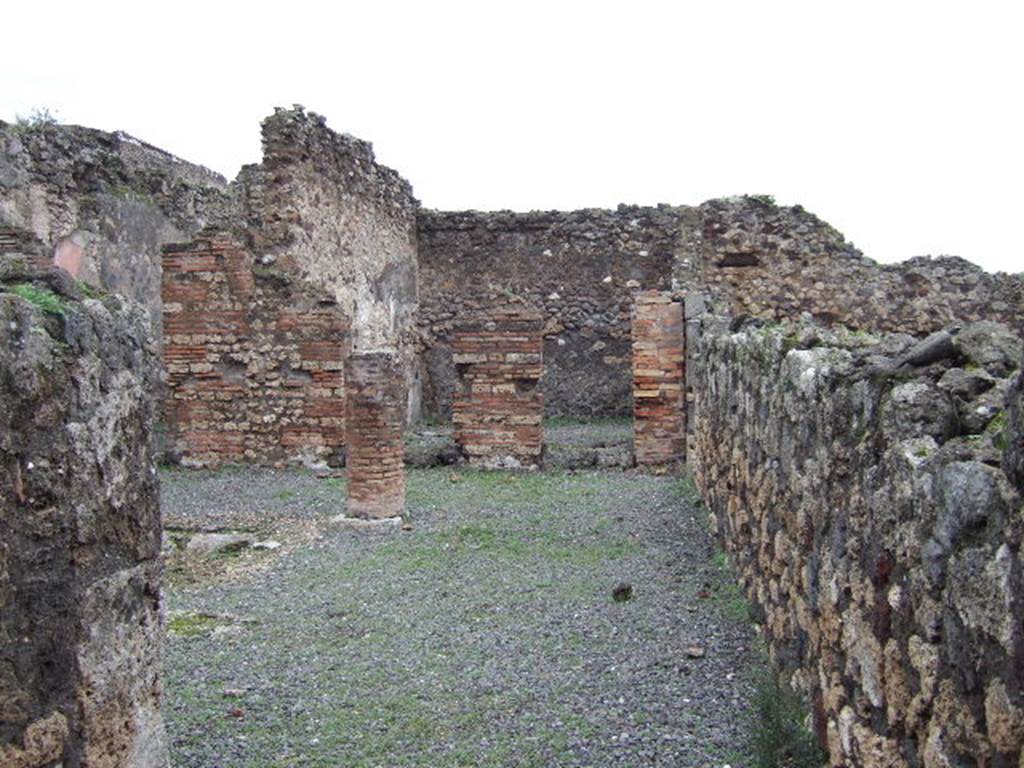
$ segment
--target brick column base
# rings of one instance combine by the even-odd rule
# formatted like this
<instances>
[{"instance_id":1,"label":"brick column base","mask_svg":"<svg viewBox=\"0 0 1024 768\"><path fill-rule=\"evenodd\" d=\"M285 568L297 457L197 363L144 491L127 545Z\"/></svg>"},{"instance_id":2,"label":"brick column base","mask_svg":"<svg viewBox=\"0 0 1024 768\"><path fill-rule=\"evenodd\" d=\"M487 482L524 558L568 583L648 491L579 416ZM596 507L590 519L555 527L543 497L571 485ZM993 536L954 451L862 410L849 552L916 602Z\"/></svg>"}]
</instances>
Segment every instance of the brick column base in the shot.
<instances>
[{"instance_id":1,"label":"brick column base","mask_svg":"<svg viewBox=\"0 0 1024 768\"><path fill-rule=\"evenodd\" d=\"M390 351L352 353L345 362L348 517L383 518L403 515L405 507L405 488L403 431L405 398L404 377L397 354Z\"/></svg>"}]
</instances>

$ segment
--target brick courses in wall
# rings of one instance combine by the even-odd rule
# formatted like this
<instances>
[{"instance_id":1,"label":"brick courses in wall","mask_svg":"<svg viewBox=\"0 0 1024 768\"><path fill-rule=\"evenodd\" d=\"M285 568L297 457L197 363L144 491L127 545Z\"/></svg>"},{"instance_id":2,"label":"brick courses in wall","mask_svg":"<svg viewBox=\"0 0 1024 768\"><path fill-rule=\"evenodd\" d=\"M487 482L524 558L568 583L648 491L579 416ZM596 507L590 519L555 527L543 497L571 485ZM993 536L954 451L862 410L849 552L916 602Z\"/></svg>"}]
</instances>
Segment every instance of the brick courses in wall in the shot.
<instances>
[{"instance_id":1,"label":"brick courses in wall","mask_svg":"<svg viewBox=\"0 0 1024 768\"><path fill-rule=\"evenodd\" d=\"M452 348L457 380L453 411L455 438L472 466L494 469L536 468L540 466L542 453L543 396L540 381L543 368L543 317L525 305L494 306L487 312L457 324L453 335Z\"/></svg>"},{"instance_id":2,"label":"brick courses in wall","mask_svg":"<svg viewBox=\"0 0 1024 768\"><path fill-rule=\"evenodd\" d=\"M683 304L667 292L645 291L636 295L632 323L634 430L634 449L638 466L667 468L685 461L686 445L685 354Z\"/></svg>"},{"instance_id":3,"label":"brick courses in wall","mask_svg":"<svg viewBox=\"0 0 1024 768\"><path fill-rule=\"evenodd\" d=\"M398 355L392 351L353 352L345 361L346 391L348 516L373 519L402 516L405 506L404 442L403 431L405 416L405 384Z\"/></svg>"},{"instance_id":4,"label":"brick courses in wall","mask_svg":"<svg viewBox=\"0 0 1024 768\"><path fill-rule=\"evenodd\" d=\"M164 355L168 384L165 412L170 450L188 465L211 465L239 461L277 465L292 460L330 460L345 443L343 361L349 346L349 323L331 295L298 286L295 280L281 270L254 264L251 254L228 234L206 235L187 245L166 247L163 259Z\"/></svg>"}]
</instances>

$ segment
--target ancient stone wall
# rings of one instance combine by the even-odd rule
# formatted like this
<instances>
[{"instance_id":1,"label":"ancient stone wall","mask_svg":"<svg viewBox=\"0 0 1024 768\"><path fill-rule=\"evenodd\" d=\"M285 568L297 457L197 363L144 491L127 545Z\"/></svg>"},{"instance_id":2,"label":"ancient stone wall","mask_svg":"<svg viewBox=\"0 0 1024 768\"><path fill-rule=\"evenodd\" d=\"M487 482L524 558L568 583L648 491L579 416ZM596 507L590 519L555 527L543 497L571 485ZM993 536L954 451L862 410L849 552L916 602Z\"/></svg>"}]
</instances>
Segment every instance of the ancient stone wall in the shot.
<instances>
[{"instance_id":1,"label":"ancient stone wall","mask_svg":"<svg viewBox=\"0 0 1024 768\"><path fill-rule=\"evenodd\" d=\"M404 444L405 394L401 365L394 351L353 352L345 361L346 387L346 417L348 437L347 464L347 515L360 518L385 518L401 516L405 508Z\"/></svg>"},{"instance_id":2,"label":"ancient stone wall","mask_svg":"<svg viewBox=\"0 0 1024 768\"><path fill-rule=\"evenodd\" d=\"M218 175L122 133L110 133L82 127L51 124L20 126L0 122L0 225L25 229L39 239L51 260L94 287L123 294L148 307L156 330L160 320L160 249L163 244L186 240L207 225L224 225L235 217L227 182Z\"/></svg>"},{"instance_id":3,"label":"ancient stone wall","mask_svg":"<svg viewBox=\"0 0 1024 768\"><path fill-rule=\"evenodd\" d=\"M530 469L540 466L543 446L542 424L544 396L540 381L543 368L543 317L535 310L516 304L494 306L474 317L460 320L454 330L452 345L457 381L453 410L454 436L472 466L490 469Z\"/></svg>"},{"instance_id":4,"label":"ancient stone wall","mask_svg":"<svg viewBox=\"0 0 1024 768\"><path fill-rule=\"evenodd\" d=\"M1019 276L989 274L958 257L917 258L895 265L880 265L865 257L836 230L800 207L781 207L761 196L711 200L697 207L626 207L568 212L498 213L421 211L419 217L420 309L418 320L425 413L444 419L449 413L454 383L451 359L451 330L456 319L481 307L480 297L499 288L528 299L545 313L545 369L544 380L547 414L572 416L623 415L630 413L629 314L633 293L641 289L673 289L677 295L705 294L715 310L779 320L809 313L819 321L872 331L930 332L952 323L992 318L1024 331L1024 280Z\"/></svg>"},{"instance_id":5,"label":"ancient stone wall","mask_svg":"<svg viewBox=\"0 0 1024 768\"><path fill-rule=\"evenodd\" d=\"M156 383L156 357L145 309L117 298L87 299L67 274L55 268L41 271L6 245L0 251L0 765L10 768L113 766L164 767L166 760L161 714L160 519L153 439L154 410L151 394Z\"/></svg>"},{"instance_id":6,"label":"ancient stone wall","mask_svg":"<svg viewBox=\"0 0 1024 768\"><path fill-rule=\"evenodd\" d=\"M304 286L284 271L255 263L252 255L229 234L208 235L184 246L168 246L163 259L164 359L169 384L165 411L169 451L188 465L211 465L236 461L277 464L292 460L313 461L331 460L345 442L343 361L349 349L349 323L332 295Z\"/></svg>"},{"instance_id":7,"label":"ancient stone wall","mask_svg":"<svg viewBox=\"0 0 1024 768\"><path fill-rule=\"evenodd\" d=\"M675 209L622 206L616 210L586 210L570 212L499 213L422 211L419 216L420 309L418 319L425 412L440 419L449 417L455 384L451 353L451 333L458 319L484 309L488 296L500 289L524 298L544 315L545 407L549 416L627 415L631 412L630 317L633 293L640 289L668 289L680 215Z\"/></svg>"},{"instance_id":8,"label":"ancient stone wall","mask_svg":"<svg viewBox=\"0 0 1024 768\"><path fill-rule=\"evenodd\" d=\"M1024 739L1024 579L1020 547L1024 526L1019 466L1021 431L1020 377L1010 386L1024 352L1020 338L997 324L979 323L918 341L903 335L878 336L801 325L706 333L694 384L697 396L696 479L717 530L757 610L773 657L811 698L817 730L835 766L893 767L970 765L1017 768Z\"/></svg>"},{"instance_id":9,"label":"ancient stone wall","mask_svg":"<svg viewBox=\"0 0 1024 768\"><path fill-rule=\"evenodd\" d=\"M670 293L661 291L646 291L638 294L635 301L632 321L633 357L634 448L637 465L652 468L668 468L685 461L686 441L685 363L683 303L673 299Z\"/></svg>"},{"instance_id":10,"label":"ancient stone wall","mask_svg":"<svg viewBox=\"0 0 1024 768\"><path fill-rule=\"evenodd\" d=\"M413 349L409 344L417 298L416 202L409 184L394 171L376 163L371 144L330 130L322 117L299 108L276 111L262 123L264 159L261 165L244 167L238 178L244 220L240 234L260 265L284 271L297 280L330 293L352 322L352 349L398 348L413 391Z\"/></svg>"},{"instance_id":11,"label":"ancient stone wall","mask_svg":"<svg viewBox=\"0 0 1024 768\"><path fill-rule=\"evenodd\" d=\"M673 270L673 287L680 292L698 291L709 294L718 312L783 320L809 313L820 322L864 330L926 334L953 323L986 319L1003 322L1024 333L1024 278L1020 275L992 275L959 257L919 258L883 266L865 257L836 230L799 206L781 207L760 196L710 200L700 206L697 216L681 222L680 247Z\"/></svg>"}]
</instances>

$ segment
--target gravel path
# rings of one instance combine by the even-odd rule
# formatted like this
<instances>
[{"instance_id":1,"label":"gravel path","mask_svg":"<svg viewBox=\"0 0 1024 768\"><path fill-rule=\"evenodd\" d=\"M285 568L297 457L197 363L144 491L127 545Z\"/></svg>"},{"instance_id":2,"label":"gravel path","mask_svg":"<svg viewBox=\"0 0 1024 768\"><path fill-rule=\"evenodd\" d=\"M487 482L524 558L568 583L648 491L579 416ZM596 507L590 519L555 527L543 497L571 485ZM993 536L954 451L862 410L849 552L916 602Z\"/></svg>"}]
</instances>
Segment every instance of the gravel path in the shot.
<instances>
[{"instance_id":1,"label":"gravel path","mask_svg":"<svg viewBox=\"0 0 1024 768\"><path fill-rule=\"evenodd\" d=\"M175 471L165 474L164 501L168 523L194 528L270 527L286 537L290 524L307 534L274 553L241 553L232 564L233 576L189 585L172 581L165 594L170 614L165 712L174 766L431 766L746 766L753 631L743 619L744 608L706 531L703 511L693 507L689 482L615 471L500 474L438 468L408 473L408 508L412 530L386 534L339 531L327 521L344 506L343 479L321 480L307 473L247 469L212 473ZM620 581L633 585L632 600L616 603L610 593Z\"/></svg>"}]
</instances>

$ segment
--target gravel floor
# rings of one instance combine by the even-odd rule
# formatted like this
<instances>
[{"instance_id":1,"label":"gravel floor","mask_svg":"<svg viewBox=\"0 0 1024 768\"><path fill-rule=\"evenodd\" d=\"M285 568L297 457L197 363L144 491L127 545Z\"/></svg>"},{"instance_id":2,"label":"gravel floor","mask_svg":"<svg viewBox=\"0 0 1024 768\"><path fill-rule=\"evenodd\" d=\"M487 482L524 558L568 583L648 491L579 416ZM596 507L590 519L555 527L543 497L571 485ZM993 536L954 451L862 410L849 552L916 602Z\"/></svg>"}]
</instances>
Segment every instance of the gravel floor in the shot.
<instances>
[{"instance_id":1,"label":"gravel floor","mask_svg":"<svg viewBox=\"0 0 1024 768\"><path fill-rule=\"evenodd\" d=\"M295 471L165 472L163 496L166 522L179 528L272 530L286 544L274 553L245 551L223 562L227 576L188 582L172 577L166 593L169 615L165 712L174 766L659 766L746 766L754 639L742 602L706 532L704 511L694 509L689 481L617 471L492 474L449 468L410 471L407 500L412 530L387 534L338 531L327 520L344 508L344 480ZM620 581L633 585L633 599L616 603L610 593Z\"/></svg>"}]
</instances>

